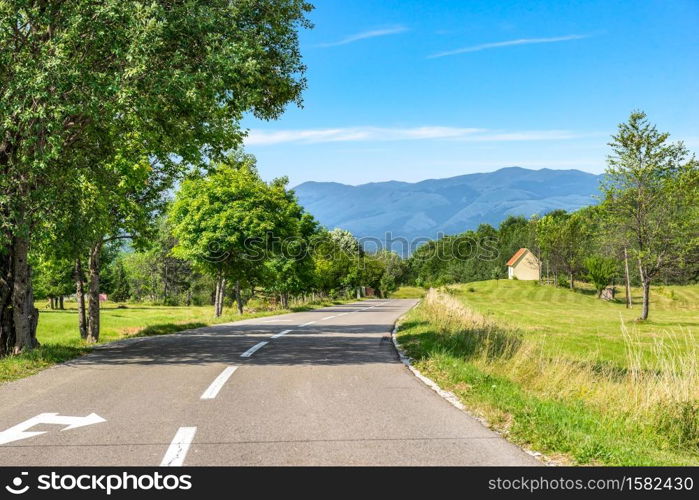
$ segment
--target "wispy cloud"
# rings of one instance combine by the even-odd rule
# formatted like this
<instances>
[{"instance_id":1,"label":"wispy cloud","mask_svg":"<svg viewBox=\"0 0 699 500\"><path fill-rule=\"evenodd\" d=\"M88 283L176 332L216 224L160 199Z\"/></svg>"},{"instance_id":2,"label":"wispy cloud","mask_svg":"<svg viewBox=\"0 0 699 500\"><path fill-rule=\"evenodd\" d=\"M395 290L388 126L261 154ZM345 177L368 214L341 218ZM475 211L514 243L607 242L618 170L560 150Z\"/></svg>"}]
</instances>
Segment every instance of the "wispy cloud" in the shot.
<instances>
[{"instance_id":1,"label":"wispy cloud","mask_svg":"<svg viewBox=\"0 0 699 500\"><path fill-rule=\"evenodd\" d=\"M256 129L250 130L245 141L247 145L270 145L284 143L296 143L309 144L339 142L374 142L420 140L433 140L438 139L474 142L562 140L583 137L583 135L564 130L538 130L516 131L502 131L477 128L465 128L434 126L428 126L408 128L398 128L376 127L354 127L319 129L293 130L262 130Z\"/></svg>"},{"instance_id":2,"label":"wispy cloud","mask_svg":"<svg viewBox=\"0 0 699 500\"><path fill-rule=\"evenodd\" d=\"M481 44L433 54L427 57L430 58L437 58L456 55L466 53L476 52L490 49L503 47L534 44L554 43L582 39L587 38L591 35L573 35L545 38L528 38Z\"/></svg>"},{"instance_id":3,"label":"wispy cloud","mask_svg":"<svg viewBox=\"0 0 699 500\"><path fill-rule=\"evenodd\" d=\"M395 26L386 28L371 30L350 35L340 40L333 42L328 42L315 45L318 47L330 47L344 45L362 40L379 37L398 34L408 31L408 28L404 26Z\"/></svg>"}]
</instances>

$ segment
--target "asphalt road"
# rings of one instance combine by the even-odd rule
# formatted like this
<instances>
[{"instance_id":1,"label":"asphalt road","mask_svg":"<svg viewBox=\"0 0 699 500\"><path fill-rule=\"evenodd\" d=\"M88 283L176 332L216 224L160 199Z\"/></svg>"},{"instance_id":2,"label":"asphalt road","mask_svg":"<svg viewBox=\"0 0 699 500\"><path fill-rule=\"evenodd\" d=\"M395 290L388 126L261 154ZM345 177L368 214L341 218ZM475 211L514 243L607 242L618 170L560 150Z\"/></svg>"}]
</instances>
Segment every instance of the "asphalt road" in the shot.
<instances>
[{"instance_id":1,"label":"asphalt road","mask_svg":"<svg viewBox=\"0 0 699 500\"><path fill-rule=\"evenodd\" d=\"M106 345L77 360L0 387L0 464L21 466L100 465L541 465L538 461L443 400L410 373L399 360L389 336L395 320L415 303L411 300L376 300L208 327L172 335L133 339Z\"/></svg>"}]
</instances>

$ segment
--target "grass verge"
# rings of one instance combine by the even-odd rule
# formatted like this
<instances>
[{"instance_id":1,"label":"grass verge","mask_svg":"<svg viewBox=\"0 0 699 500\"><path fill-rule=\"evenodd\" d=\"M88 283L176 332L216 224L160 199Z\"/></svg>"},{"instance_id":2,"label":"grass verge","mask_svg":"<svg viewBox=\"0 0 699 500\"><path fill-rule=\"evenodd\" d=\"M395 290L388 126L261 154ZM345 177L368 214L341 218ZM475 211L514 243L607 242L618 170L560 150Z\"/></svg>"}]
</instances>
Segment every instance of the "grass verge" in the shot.
<instances>
[{"instance_id":1,"label":"grass verge","mask_svg":"<svg viewBox=\"0 0 699 500\"><path fill-rule=\"evenodd\" d=\"M656 343L654 363L649 364L634 339L637 334L619 328L619 337L627 337L628 361L622 365L608 362L597 363L592 356L574 358L565 350L558 354L527 332L485 316L467 306L457 296L443 291L430 291L420 305L408 313L401 323L397 337L417 368L444 388L456 394L466 406L516 443L541 452L560 461L575 464L634 465L699 465L699 374L697 370L697 352L689 336L685 345ZM560 333L574 335L574 330Z\"/></svg>"},{"instance_id":2,"label":"grass verge","mask_svg":"<svg viewBox=\"0 0 699 500\"><path fill-rule=\"evenodd\" d=\"M407 299L420 298L424 297L426 291L424 288L411 286L401 286L395 291L389 294L389 298L396 299Z\"/></svg>"}]
</instances>

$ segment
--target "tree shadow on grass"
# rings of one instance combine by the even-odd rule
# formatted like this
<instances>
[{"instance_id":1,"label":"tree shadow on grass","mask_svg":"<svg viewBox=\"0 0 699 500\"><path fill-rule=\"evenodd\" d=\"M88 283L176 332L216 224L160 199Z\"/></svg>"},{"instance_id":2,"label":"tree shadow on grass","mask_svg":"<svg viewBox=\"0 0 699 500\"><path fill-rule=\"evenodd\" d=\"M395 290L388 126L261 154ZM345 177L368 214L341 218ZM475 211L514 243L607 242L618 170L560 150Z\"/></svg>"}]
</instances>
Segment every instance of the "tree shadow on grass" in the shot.
<instances>
[{"instance_id":1,"label":"tree shadow on grass","mask_svg":"<svg viewBox=\"0 0 699 500\"><path fill-rule=\"evenodd\" d=\"M457 331L440 331L427 321L412 321L402 322L400 330L405 331L417 330L417 334L403 333L400 337L400 342L407 348L411 355L419 359L430 357L431 352L437 350L449 353L454 356L466 359L484 355L489 359L510 358L518 351L522 344L522 335L494 325L475 326L471 328L464 328Z\"/></svg>"},{"instance_id":2,"label":"tree shadow on grass","mask_svg":"<svg viewBox=\"0 0 699 500\"><path fill-rule=\"evenodd\" d=\"M165 335L198 328L210 326L202 322L189 322L187 323L168 323L152 325L143 328L135 334L126 336L126 338Z\"/></svg>"},{"instance_id":3,"label":"tree shadow on grass","mask_svg":"<svg viewBox=\"0 0 699 500\"><path fill-rule=\"evenodd\" d=\"M59 363L85 354L91 351L91 347L87 345L71 345L49 343L41 345L37 348L17 356L27 360L50 363Z\"/></svg>"},{"instance_id":4,"label":"tree shadow on grass","mask_svg":"<svg viewBox=\"0 0 699 500\"><path fill-rule=\"evenodd\" d=\"M90 352L90 346L53 344L48 344L44 344L32 350L16 355L10 355L0 358L0 383L8 382L35 374L41 370L55 364L66 362L82 356Z\"/></svg>"}]
</instances>

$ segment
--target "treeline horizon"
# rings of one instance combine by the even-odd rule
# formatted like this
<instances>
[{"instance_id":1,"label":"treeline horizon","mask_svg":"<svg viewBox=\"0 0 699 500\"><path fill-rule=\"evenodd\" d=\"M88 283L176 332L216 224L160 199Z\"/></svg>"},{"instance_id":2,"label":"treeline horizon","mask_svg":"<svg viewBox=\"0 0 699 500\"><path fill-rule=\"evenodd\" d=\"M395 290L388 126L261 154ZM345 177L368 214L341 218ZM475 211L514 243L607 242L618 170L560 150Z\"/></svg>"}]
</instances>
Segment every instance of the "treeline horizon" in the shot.
<instances>
[{"instance_id":1,"label":"treeline horizon","mask_svg":"<svg viewBox=\"0 0 699 500\"><path fill-rule=\"evenodd\" d=\"M171 199L163 202L157 215L151 222L148 242L139 239L131 251L124 251L122 240L117 237L103 246L98 257L99 293L107 293L113 301L136 301L170 305L213 305L216 317L221 315L224 305L237 307L240 314L250 298L259 297L280 307L315 296L334 299L358 296L362 287L370 287L384 297L402 284L429 287L507 277L506 261L521 247L529 248L541 261L541 282L575 289L576 280L592 283L599 294L610 285L644 287L643 318L648 316L650 283L687 284L699 282L699 261L697 257L696 186L696 164L686 151L671 149L677 157L687 160L672 171L657 169L650 173L616 165L629 153L623 143L631 138L655 141L656 147L665 143L641 113L634 113L611 144L615 152L601 188L601 202L572 212L557 209L538 217L509 216L496 227L484 223L476 229L426 242L405 259L390 250L368 251L348 230L323 228L300 206L285 177L266 183L258 175L255 157L238 150L219 163L189 173ZM37 297L53 298L52 307L58 306L58 298L82 289L80 277L68 262L45 257L35 263ZM624 226L624 203L637 210L642 200L633 197L641 186L643 196L656 189L642 226Z\"/></svg>"},{"instance_id":2,"label":"treeline horizon","mask_svg":"<svg viewBox=\"0 0 699 500\"><path fill-rule=\"evenodd\" d=\"M521 247L529 248L540 260L540 276L556 286L567 286L574 290L576 279L593 283L599 295L609 285L623 283L627 288L627 305L630 301L628 286L637 285L643 288L641 320L648 319L651 284L658 281L668 284L686 284L699 282L699 168L695 156L680 142L669 142L669 133L659 132L642 111L633 111L627 122L621 124L609 144L611 151L600 186L600 203L571 212L554 210L542 216L509 217L496 228L484 223L475 230L433 241L418 248L408 259L407 282L420 286L435 286L452 283L506 278L506 261ZM465 247L468 255L464 258L462 252Z\"/></svg>"}]
</instances>

